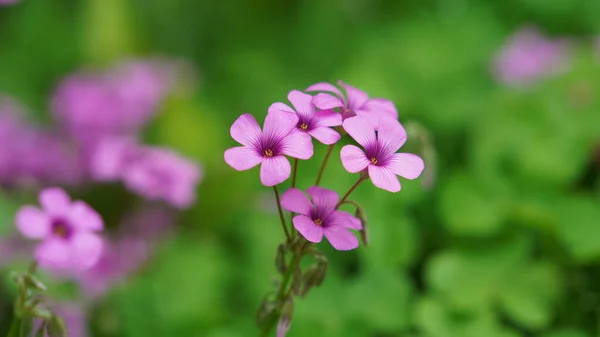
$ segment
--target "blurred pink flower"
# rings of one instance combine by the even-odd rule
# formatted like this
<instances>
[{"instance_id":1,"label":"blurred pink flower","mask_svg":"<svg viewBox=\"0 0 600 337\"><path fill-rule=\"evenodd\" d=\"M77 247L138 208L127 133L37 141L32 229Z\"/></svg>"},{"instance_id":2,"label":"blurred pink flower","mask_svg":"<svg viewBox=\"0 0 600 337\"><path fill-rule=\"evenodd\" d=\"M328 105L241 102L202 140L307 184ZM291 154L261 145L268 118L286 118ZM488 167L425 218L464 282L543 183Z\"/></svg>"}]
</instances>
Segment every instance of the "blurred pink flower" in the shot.
<instances>
[{"instance_id":1,"label":"blurred pink flower","mask_svg":"<svg viewBox=\"0 0 600 337\"><path fill-rule=\"evenodd\" d=\"M8 5L15 4L21 0L0 0L0 6L3 5Z\"/></svg>"},{"instance_id":2,"label":"blurred pink flower","mask_svg":"<svg viewBox=\"0 0 600 337\"><path fill-rule=\"evenodd\" d=\"M96 233L103 229L103 221L96 211L82 201L71 202L70 198L61 188L47 188L40 192L39 199L42 209L32 206L23 206L16 215L16 226L25 238L43 240L35 249L35 258L40 267L62 271L75 271L90 268L96 263L102 251L103 245L102 238Z\"/></svg>"},{"instance_id":3,"label":"blurred pink flower","mask_svg":"<svg viewBox=\"0 0 600 337\"><path fill-rule=\"evenodd\" d=\"M391 192L400 192L401 186L396 174L408 179L417 179L424 169L424 162L419 156L408 153L396 153L404 144L407 138L406 132L400 122L391 118L384 118L380 119L377 136L373 127L358 116L344 120L343 126L346 132L363 147L365 151L353 145L347 145L342 148L341 153L342 164L348 172L355 173L368 169L369 176L375 186Z\"/></svg>"},{"instance_id":4,"label":"blurred pink flower","mask_svg":"<svg viewBox=\"0 0 600 337\"><path fill-rule=\"evenodd\" d=\"M568 56L568 49L569 45L567 41L563 39L559 40L552 40L543 35L537 28L527 26L518 31L512 36L508 40L499 52L493 61L493 72L497 79L504 84L514 86L526 85L545 76L562 72L566 68Z\"/></svg>"}]
</instances>

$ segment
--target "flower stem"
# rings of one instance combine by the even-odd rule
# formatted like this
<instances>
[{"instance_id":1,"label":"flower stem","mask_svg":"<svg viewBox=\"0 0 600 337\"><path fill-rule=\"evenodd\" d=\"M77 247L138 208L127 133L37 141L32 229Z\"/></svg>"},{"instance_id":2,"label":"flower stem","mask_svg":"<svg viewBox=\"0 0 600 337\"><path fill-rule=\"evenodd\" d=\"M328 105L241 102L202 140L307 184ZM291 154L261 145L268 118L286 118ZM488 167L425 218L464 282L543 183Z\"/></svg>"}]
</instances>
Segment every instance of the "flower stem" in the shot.
<instances>
[{"instance_id":1,"label":"flower stem","mask_svg":"<svg viewBox=\"0 0 600 337\"><path fill-rule=\"evenodd\" d=\"M19 337L21 336L21 332L22 318L15 316L13 319L9 332L8 331L7 337Z\"/></svg>"},{"instance_id":2,"label":"flower stem","mask_svg":"<svg viewBox=\"0 0 600 337\"><path fill-rule=\"evenodd\" d=\"M341 199L336 206L336 209L340 207L346 200L349 196L354 190L362 181L366 180L366 179L362 174L359 178L350 188Z\"/></svg>"},{"instance_id":3,"label":"flower stem","mask_svg":"<svg viewBox=\"0 0 600 337\"><path fill-rule=\"evenodd\" d=\"M274 186L273 187L276 200L279 214L283 229L285 233L287 241L290 241L291 239L289 232L286 225L280 199L279 193L276 185Z\"/></svg>"},{"instance_id":4,"label":"flower stem","mask_svg":"<svg viewBox=\"0 0 600 337\"><path fill-rule=\"evenodd\" d=\"M323 175L326 165L333 150L335 146L335 143L330 145L324 159L319 172L317 178L315 185L316 186L318 186L319 185Z\"/></svg>"}]
</instances>

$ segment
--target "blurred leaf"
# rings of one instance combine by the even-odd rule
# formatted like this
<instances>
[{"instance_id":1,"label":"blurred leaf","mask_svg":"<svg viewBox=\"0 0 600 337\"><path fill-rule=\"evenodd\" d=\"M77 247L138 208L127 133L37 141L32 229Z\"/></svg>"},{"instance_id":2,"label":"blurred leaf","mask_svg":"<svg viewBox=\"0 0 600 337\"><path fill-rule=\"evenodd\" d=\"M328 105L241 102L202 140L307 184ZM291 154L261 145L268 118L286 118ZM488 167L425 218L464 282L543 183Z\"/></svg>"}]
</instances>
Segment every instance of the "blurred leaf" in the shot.
<instances>
[{"instance_id":1,"label":"blurred leaf","mask_svg":"<svg viewBox=\"0 0 600 337\"><path fill-rule=\"evenodd\" d=\"M587 337L591 336L587 333L583 331L575 329L562 329L564 330L554 331L543 335L543 337Z\"/></svg>"},{"instance_id":2,"label":"blurred leaf","mask_svg":"<svg viewBox=\"0 0 600 337\"><path fill-rule=\"evenodd\" d=\"M600 256L600 224L600 203L592 198L584 196L574 196L572 197L565 197L556 210L557 219L558 223L557 232L558 239L564 243L567 250L574 259L582 262L594 260Z\"/></svg>"}]
</instances>

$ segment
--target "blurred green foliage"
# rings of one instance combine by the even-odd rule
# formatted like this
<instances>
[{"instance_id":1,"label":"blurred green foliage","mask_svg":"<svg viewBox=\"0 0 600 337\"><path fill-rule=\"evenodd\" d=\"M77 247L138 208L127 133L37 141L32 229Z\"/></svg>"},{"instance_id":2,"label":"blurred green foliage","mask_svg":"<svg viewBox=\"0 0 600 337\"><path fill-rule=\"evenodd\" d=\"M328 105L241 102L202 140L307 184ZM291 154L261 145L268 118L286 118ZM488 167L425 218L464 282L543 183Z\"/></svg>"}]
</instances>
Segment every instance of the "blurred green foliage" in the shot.
<instances>
[{"instance_id":1,"label":"blurred green foliage","mask_svg":"<svg viewBox=\"0 0 600 337\"><path fill-rule=\"evenodd\" d=\"M377 96L395 100L402 122L417 122L429 131L437 157L425 163L434 178L432 187L417 181L402 181L403 191L393 195L363 183L352 196L363 205L369 219L370 245L351 252L337 252L322 243L331 263L326 282L297 304L289 336L503 337L524 336L557 337L600 337L600 159L594 154L600 144L600 57L593 54L591 37L600 33L600 2L595 0L521 1L427 0L278 1L110 0L24 0L20 5L0 9L0 89L21 99L40 120L48 119L48 101L54 85L65 75L81 66L102 66L126 56L157 54L191 61L199 71L199 88L190 95L176 95L166 102L160 116L147 132L150 142L172 146L203 163L207 172L196 207L181 216L175 235L164 242L154 260L97 306L90 320L95 336L251 336L255 334L255 311L273 281L275 248L283 238L277 216L269 204L270 190L260 186L257 171L236 173L222 162L223 151L234 143L228 136L229 125L240 113L252 112L260 121L270 103L284 100L287 92L316 82L342 79ZM549 33L576 37L570 71L525 90L506 89L495 83L489 72L490 60L509 34L524 24L536 24ZM356 179L343 171L338 155L332 157L323 185L344 192ZM300 163L299 187L311 186L326 148L317 147L314 160ZM7 232L14 203L0 199L2 233ZM408 151L421 151L419 140L409 132Z\"/></svg>"}]
</instances>

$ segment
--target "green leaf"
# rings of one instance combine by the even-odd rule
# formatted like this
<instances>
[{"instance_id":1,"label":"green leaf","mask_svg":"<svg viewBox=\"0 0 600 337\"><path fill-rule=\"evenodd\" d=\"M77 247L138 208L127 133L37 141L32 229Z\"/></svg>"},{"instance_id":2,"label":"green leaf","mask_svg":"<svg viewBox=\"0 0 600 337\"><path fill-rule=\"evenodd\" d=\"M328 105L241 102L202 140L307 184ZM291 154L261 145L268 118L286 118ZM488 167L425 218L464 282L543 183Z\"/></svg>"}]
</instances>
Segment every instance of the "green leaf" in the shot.
<instances>
[{"instance_id":1,"label":"green leaf","mask_svg":"<svg viewBox=\"0 0 600 337\"><path fill-rule=\"evenodd\" d=\"M580 262L592 261L600 257L600 204L591 197L581 196L572 196L570 197L565 197L558 206L557 213L557 233L558 239L564 243L567 250L573 258Z\"/></svg>"},{"instance_id":2,"label":"green leaf","mask_svg":"<svg viewBox=\"0 0 600 337\"><path fill-rule=\"evenodd\" d=\"M543 335L543 337L587 337L591 336L588 333L581 330L575 329L564 329L562 330L554 331Z\"/></svg>"}]
</instances>

